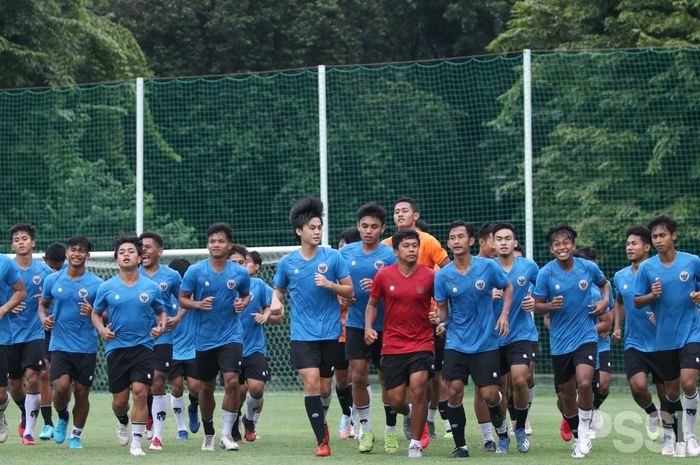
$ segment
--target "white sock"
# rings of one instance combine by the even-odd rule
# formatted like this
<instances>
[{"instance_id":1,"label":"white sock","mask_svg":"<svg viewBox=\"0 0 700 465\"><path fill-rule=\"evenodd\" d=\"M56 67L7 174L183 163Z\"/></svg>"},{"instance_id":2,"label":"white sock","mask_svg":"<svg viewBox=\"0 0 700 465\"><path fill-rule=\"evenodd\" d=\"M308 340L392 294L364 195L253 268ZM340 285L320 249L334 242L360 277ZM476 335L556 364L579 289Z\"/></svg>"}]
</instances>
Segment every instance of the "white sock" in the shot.
<instances>
[{"instance_id":1,"label":"white sock","mask_svg":"<svg viewBox=\"0 0 700 465\"><path fill-rule=\"evenodd\" d=\"M246 419L254 421L256 412L260 407L263 403L263 397L255 398L248 392L246 396L246 409L247 407L246 415Z\"/></svg>"},{"instance_id":2,"label":"white sock","mask_svg":"<svg viewBox=\"0 0 700 465\"><path fill-rule=\"evenodd\" d=\"M698 405L698 392L697 391L691 396L684 395L682 398L682 402L685 418L684 417L685 422L684 429L686 439L691 437L695 437L696 418Z\"/></svg>"},{"instance_id":3,"label":"white sock","mask_svg":"<svg viewBox=\"0 0 700 465\"><path fill-rule=\"evenodd\" d=\"M492 430L492 426L490 422L486 422L484 423L479 423L479 425L481 432L484 443L489 441L494 442L493 432Z\"/></svg>"},{"instance_id":4,"label":"white sock","mask_svg":"<svg viewBox=\"0 0 700 465\"><path fill-rule=\"evenodd\" d=\"M36 423L37 423L39 412L40 398L40 394L26 394L24 406L25 406L26 415L26 419L25 436L32 435L33 437Z\"/></svg>"},{"instance_id":5,"label":"white sock","mask_svg":"<svg viewBox=\"0 0 700 465\"><path fill-rule=\"evenodd\" d=\"M141 447L141 441L145 434L146 428L146 424L142 423L132 422L132 440L131 447Z\"/></svg>"},{"instance_id":6,"label":"white sock","mask_svg":"<svg viewBox=\"0 0 700 465\"><path fill-rule=\"evenodd\" d=\"M6 398L4 402L0 404L0 415L4 414L4 413L9 405L10 395L6 393Z\"/></svg>"},{"instance_id":7,"label":"white sock","mask_svg":"<svg viewBox=\"0 0 700 465\"><path fill-rule=\"evenodd\" d=\"M420 440L412 439L410 441L409 448L413 447L417 447L420 448Z\"/></svg>"},{"instance_id":8,"label":"white sock","mask_svg":"<svg viewBox=\"0 0 700 465\"><path fill-rule=\"evenodd\" d=\"M434 422L437 411L437 409L428 408L427 421L430 422Z\"/></svg>"},{"instance_id":9,"label":"white sock","mask_svg":"<svg viewBox=\"0 0 700 465\"><path fill-rule=\"evenodd\" d=\"M372 391L371 384L370 386L368 383L367 388L367 392L370 399L370 403L371 405Z\"/></svg>"},{"instance_id":10,"label":"white sock","mask_svg":"<svg viewBox=\"0 0 700 465\"><path fill-rule=\"evenodd\" d=\"M261 417L261 413L260 412L256 412L253 417L253 420L256 425L259 421Z\"/></svg>"},{"instance_id":11,"label":"white sock","mask_svg":"<svg viewBox=\"0 0 700 465\"><path fill-rule=\"evenodd\" d=\"M370 405L359 407L361 406L355 406L355 410L359 416L359 422L361 426L363 432L372 432L371 411Z\"/></svg>"},{"instance_id":12,"label":"white sock","mask_svg":"<svg viewBox=\"0 0 700 465\"><path fill-rule=\"evenodd\" d=\"M580 437L584 438L588 438L590 430L590 425L592 417L592 409L587 410L579 408L578 410L579 420L578 432Z\"/></svg>"},{"instance_id":13,"label":"white sock","mask_svg":"<svg viewBox=\"0 0 700 465\"><path fill-rule=\"evenodd\" d=\"M165 423L166 414L167 410L167 402L166 395L153 395L152 409L153 425L153 437L155 438L162 439L162 435Z\"/></svg>"},{"instance_id":14,"label":"white sock","mask_svg":"<svg viewBox=\"0 0 700 465\"><path fill-rule=\"evenodd\" d=\"M531 405L535 397L536 393L536 385L534 385L528 389L528 402L529 406Z\"/></svg>"},{"instance_id":15,"label":"white sock","mask_svg":"<svg viewBox=\"0 0 700 465\"><path fill-rule=\"evenodd\" d=\"M232 428L235 422L238 415L238 412L231 412L224 410L223 413L223 435L230 437Z\"/></svg>"},{"instance_id":16,"label":"white sock","mask_svg":"<svg viewBox=\"0 0 700 465\"><path fill-rule=\"evenodd\" d=\"M176 397L171 394L171 404L173 411L178 431L186 431L185 420L185 415L184 411L185 409L184 396Z\"/></svg>"},{"instance_id":17,"label":"white sock","mask_svg":"<svg viewBox=\"0 0 700 465\"><path fill-rule=\"evenodd\" d=\"M74 425L73 425L69 439L71 439L75 437L81 437L82 435L83 428L79 428Z\"/></svg>"}]
</instances>

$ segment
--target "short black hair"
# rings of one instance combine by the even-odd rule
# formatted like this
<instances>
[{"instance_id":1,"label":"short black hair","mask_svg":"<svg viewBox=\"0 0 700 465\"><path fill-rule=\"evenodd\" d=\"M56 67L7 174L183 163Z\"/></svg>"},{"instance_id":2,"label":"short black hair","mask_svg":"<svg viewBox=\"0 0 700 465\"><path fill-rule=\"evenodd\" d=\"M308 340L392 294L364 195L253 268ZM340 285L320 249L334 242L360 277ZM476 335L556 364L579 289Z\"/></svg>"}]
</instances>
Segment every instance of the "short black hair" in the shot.
<instances>
[{"instance_id":1,"label":"short black hair","mask_svg":"<svg viewBox=\"0 0 700 465\"><path fill-rule=\"evenodd\" d=\"M384 226L387 214L387 210L376 202L370 202L359 207L357 213L357 217L358 221L367 216L377 218L380 222Z\"/></svg>"},{"instance_id":2,"label":"short black hair","mask_svg":"<svg viewBox=\"0 0 700 465\"><path fill-rule=\"evenodd\" d=\"M140 239L137 235L133 234L118 234L113 240L114 258L116 259L118 255L118 251L121 245L128 243L133 244L136 248L138 256L142 256L143 252L142 244Z\"/></svg>"},{"instance_id":3,"label":"short black hair","mask_svg":"<svg viewBox=\"0 0 700 465\"><path fill-rule=\"evenodd\" d=\"M164 241L162 236L161 235L154 232L147 231L147 232L142 233L139 237L142 241L147 238L152 239L158 248L163 249L164 247Z\"/></svg>"},{"instance_id":4,"label":"short black hair","mask_svg":"<svg viewBox=\"0 0 700 465\"><path fill-rule=\"evenodd\" d=\"M44 257L46 261L61 262L65 260L66 256L66 246L62 243L58 242L54 242L47 247L44 253Z\"/></svg>"},{"instance_id":5,"label":"short black hair","mask_svg":"<svg viewBox=\"0 0 700 465\"><path fill-rule=\"evenodd\" d=\"M398 250L400 243L404 240L409 239L413 239L417 240L420 246L420 237L417 231L410 229L399 229L392 237L392 246L394 250Z\"/></svg>"},{"instance_id":6,"label":"short black hair","mask_svg":"<svg viewBox=\"0 0 700 465\"><path fill-rule=\"evenodd\" d=\"M415 227L421 231L427 233L431 232L430 231L430 224L423 220L419 218L419 219L415 221Z\"/></svg>"},{"instance_id":7,"label":"short black hair","mask_svg":"<svg viewBox=\"0 0 700 465\"><path fill-rule=\"evenodd\" d=\"M67 244L68 248L75 246L82 247L88 252L92 251L93 245L92 241L88 237L84 236L75 236L68 239ZM65 251L64 256L65 258ZM47 250L48 253L48 247Z\"/></svg>"},{"instance_id":8,"label":"short black hair","mask_svg":"<svg viewBox=\"0 0 700 465\"><path fill-rule=\"evenodd\" d=\"M664 226L672 234L676 232L677 226L677 222L671 215L667 214L659 214L649 222L648 229L652 233L654 228L660 226Z\"/></svg>"},{"instance_id":9,"label":"short black hair","mask_svg":"<svg viewBox=\"0 0 700 465\"><path fill-rule=\"evenodd\" d=\"M344 240L346 244L348 244L361 241L361 237L359 232L356 227L352 227L344 230L338 235L338 243Z\"/></svg>"},{"instance_id":10,"label":"short black hair","mask_svg":"<svg viewBox=\"0 0 700 465\"><path fill-rule=\"evenodd\" d=\"M625 236L627 239L631 235L636 235L640 237L643 243L648 245L652 245L651 234L648 228L644 226L640 225L636 225L629 228L625 231Z\"/></svg>"},{"instance_id":11,"label":"short black hair","mask_svg":"<svg viewBox=\"0 0 700 465\"><path fill-rule=\"evenodd\" d=\"M295 236L299 238L296 232L297 229L303 229L304 225L308 224L313 218L319 218L323 224L323 204L320 199L313 197L307 196L296 202L291 209L289 217L292 225Z\"/></svg>"},{"instance_id":12,"label":"short black hair","mask_svg":"<svg viewBox=\"0 0 700 465\"><path fill-rule=\"evenodd\" d=\"M233 228L228 224L224 222L218 222L209 226L206 232L208 238L218 233L223 233L226 237L229 242L233 241L233 236L234 232Z\"/></svg>"},{"instance_id":13,"label":"short black hair","mask_svg":"<svg viewBox=\"0 0 700 465\"><path fill-rule=\"evenodd\" d=\"M259 252L257 251L249 251L248 255L253 262L258 266L262 266L263 261L261 256Z\"/></svg>"},{"instance_id":14,"label":"short black hair","mask_svg":"<svg viewBox=\"0 0 700 465\"><path fill-rule=\"evenodd\" d=\"M547 236L549 244L551 245L555 236L561 235L565 235L574 243L577 236L577 233L572 227L565 223L561 223L551 227L548 231Z\"/></svg>"},{"instance_id":15,"label":"short black hair","mask_svg":"<svg viewBox=\"0 0 700 465\"><path fill-rule=\"evenodd\" d=\"M24 232L28 234L33 241L37 231L36 227L31 224L27 223L19 223L14 225L9 229L9 235L11 240L15 234L19 232Z\"/></svg>"},{"instance_id":16,"label":"short black hair","mask_svg":"<svg viewBox=\"0 0 700 465\"><path fill-rule=\"evenodd\" d=\"M407 196L403 196L396 200L397 201L393 204L396 205L400 203L408 203L410 206L412 211L415 212L419 212L416 202L411 198Z\"/></svg>"},{"instance_id":17,"label":"short black hair","mask_svg":"<svg viewBox=\"0 0 700 465\"><path fill-rule=\"evenodd\" d=\"M525 255L525 252L521 244L519 243L514 247L514 251L517 251Z\"/></svg>"},{"instance_id":18,"label":"short black hair","mask_svg":"<svg viewBox=\"0 0 700 465\"><path fill-rule=\"evenodd\" d=\"M471 224L463 220L454 220L456 221L452 221L448 227L447 233L448 239L452 230L460 227L464 227L466 229L468 237L473 237L473 228Z\"/></svg>"},{"instance_id":19,"label":"short black hair","mask_svg":"<svg viewBox=\"0 0 700 465\"><path fill-rule=\"evenodd\" d=\"M244 246L240 244L233 244L230 249L229 253L229 257L232 255L236 254L241 255L244 259L248 256L248 252L245 246Z\"/></svg>"},{"instance_id":20,"label":"short black hair","mask_svg":"<svg viewBox=\"0 0 700 465\"><path fill-rule=\"evenodd\" d=\"M515 228L513 224L511 223L506 222L503 222L499 223L495 223L492 227L492 231L494 235L497 231L505 229L510 230L513 234L513 238L517 240L517 233Z\"/></svg>"},{"instance_id":21,"label":"short black hair","mask_svg":"<svg viewBox=\"0 0 700 465\"><path fill-rule=\"evenodd\" d=\"M169 263L169 267L179 273L181 277L184 277L186 271L191 265L190 261L186 259L182 258L176 258Z\"/></svg>"},{"instance_id":22,"label":"short black hair","mask_svg":"<svg viewBox=\"0 0 700 465\"><path fill-rule=\"evenodd\" d=\"M592 247L581 247L574 250L573 257L583 258L592 261L596 261L598 254L596 249Z\"/></svg>"},{"instance_id":23,"label":"short black hair","mask_svg":"<svg viewBox=\"0 0 700 465\"><path fill-rule=\"evenodd\" d=\"M490 222L486 222L481 225L479 229L478 234L479 239L483 239L485 240L488 236L492 235L494 231L493 229L494 223Z\"/></svg>"}]
</instances>

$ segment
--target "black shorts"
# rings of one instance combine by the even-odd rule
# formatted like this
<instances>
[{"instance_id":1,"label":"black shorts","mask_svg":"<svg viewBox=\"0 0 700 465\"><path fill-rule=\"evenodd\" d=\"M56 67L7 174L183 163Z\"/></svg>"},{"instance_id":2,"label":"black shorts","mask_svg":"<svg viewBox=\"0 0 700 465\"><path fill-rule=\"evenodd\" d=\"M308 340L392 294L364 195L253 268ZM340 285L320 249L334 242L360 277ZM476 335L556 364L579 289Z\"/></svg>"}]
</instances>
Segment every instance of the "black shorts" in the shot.
<instances>
[{"instance_id":1,"label":"black shorts","mask_svg":"<svg viewBox=\"0 0 700 465\"><path fill-rule=\"evenodd\" d=\"M471 376L476 386L481 387L500 384L500 354L498 349L483 352L468 354L457 351L448 348L445 352L445 361L442 374L443 379L447 381L455 381L459 380L463 381L465 385L468 383L468 377Z\"/></svg>"},{"instance_id":2,"label":"black shorts","mask_svg":"<svg viewBox=\"0 0 700 465\"><path fill-rule=\"evenodd\" d=\"M503 375L510 373L510 367L514 365L524 365L528 367L533 358L532 341L521 340L519 341L515 341L507 345L499 347L500 365L500 374Z\"/></svg>"},{"instance_id":3,"label":"black shorts","mask_svg":"<svg viewBox=\"0 0 700 465\"><path fill-rule=\"evenodd\" d=\"M687 343L684 347L677 349L658 351L655 353L657 360L657 365L661 378L665 381L671 381L679 378L681 369L685 369L689 368L696 369L700 369L700 343Z\"/></svg>"},{"instance_id":4,"label":"black shorts","mask_svg":"<svg viewBox=\"0 0 700 465\"><path fill-rule=\"evenodd\" d=\"M242 360L242 344L238 343L230 343L215 348L204 351L196 351L196 361L199 372L200 378L203 382L208 382L216 379L219 369L223 373L240 372Z\"/></svg>"},{"instance_id":5,"label":"black shorts","mask_svg":"<svg viewBox=\"0 0 700 465\"><path fill-rule=\"evenodd\" d=\"M380 369L382 338L382 332L378 332L378 339L371 345L367 345L364 338L364 330L351 327L346 327L346 338L345 349L346 357L349 361L361 359L366 360L372 360L376 368Z\"/></svg>"},{"instance_id":6,"label":"black shorts","mask_svg":"<svg viewBox=\"0 0 700 465\"><path fill-rule=\"evenodd\" d=\"M531 347L531 352L530 361L531 363L535 363L538 357L539 353L539 345L538 341L530 341Z\"/></svg>"},{"instance_id":7,"label":"black shorts","mask_svg":"<svg viewBox=\"0 0 700 465\"><path fill-rule=\"evenodd\" d=\"M659 374L658 361L655 352L651 353L643 352L633 348L630 348L624 351L624 362L626 374L628 380L638 373L642 372L647 374L651 373L652 377L652 381L655 385L664 381Z\"/></svg>"},{"instance_id":8,"label":"black shorts","mask_svg":"<svg viewBox=\"0 0 700 465\"><path fill-rule=\"evenodd\" d=\"M341 348L340 343L336 340L325 340L321 341L291 341L291 360L294 368L298 370L306 368L319 368L321 378L332 378L336 366L342 365L342 359L344 359L344 354Z\"/></svg>"},{"instance_id":9,"label":"black shorts","mask_svg":"<svg viewBox=\"0 0 700 465\"><path fill-rule=\"evenodd\" d=\"M171 369L168 375L168 379L172 381L174 379L182 376L198 380L200 379L199 375L199 371L197 366L196 359L189 359L187 360L173 360L171 365Z\"/></svg>"},{"instance_id":10,"label":"black shorts","mask_svg":"<svg viewBox=\"0 0 700 465\"><path fill-rule=\"evenodd\" d=\"M29 342L19 343L11 345L8 354L8 364L9 362L8 373L10 379L21 379L28 368L38 372L46 370L45 361L46 357L45 350L45 343L43 339L38 339Z\"/></svg>"},{"instance_id":11,"label":"black shorts","mask_svg":"<svg viewBox=\"0 0 700 465\"><path fill-rule=\"evenodd\" d=\"M566 383L575 375L576 367L580 364L590 365L595 370L597 354L597 342L591 342L583 344L570 353L558 355L552 355L552 363L554 375L554 381L555 385L560 385Z\"/></svg>"},{"instance_id":12,"label":"black shorts","mask_svg":"<svg viewBox=\"0 0 700 465\"><path fill-rule=\"evenodd\" d=\"M154 345L153 350L153 354L151 358L154 370L163 373L170 373L172 365L173 344L160 344L158 345Z\"/></svg>"},{"instance_id":13,"label":"black shorts","mask_svg":"<svg viewBox=\"0 0 700 465\"><path fill-rule=\"evenodd\" d=\"M50 369L50 379L52 382L64 375L68 375L71 380L88 387L92 386L96 363L96 353L73 353L61 351L54 351L52 355L52 361Z\"/></svg>"},{"instance_id":14,"label":"black shorts","mask_svg":"<svg viewBox=\"0 0 700 465\"><path fill-rule=\"evenodd\" d=\"M134 347L115 349L109 353L107 359L108 381L108 388L111 393L119 393L129 388L133 382L137 382L151 386L153 375L152 358L153 350L143 345L138 345Z\"/></svg>"},{"instance_id":15,"label":"black shorts","mask_svg":"<svg viewBox=\"0 0 700 465\"><path fill-rule=\"evenodd\" d=\"M51 361L52 355L49 349L51 338L51 332L49 331L44 331L45 339L44 337L45 347L46 360Z\"/></svg>"},{"instance_id":16,"label":"black shorts","mask_svg":"<svg viewBox=\"0 0 700 465\"><path fill-rule=\"evenodd\" d=\"M435 358L434 367L435 365L435 372L441 372L443 368L445 352L445 338L446 334L444 334L440 337L436 335L434 336Z\"/></svg>"},{"instance_id":17,"label":"black shorts","mask_svg":"<svg viewBox=\"0 0 700 465\"><path fill-rule=\"evenodd\" d=\"M434 374L434 356L433 352L427 351L421 351L402 354L391 354L382 356L380 364L384 375L386 389L390 390L409 382L410 375L420 371L427 371L430 379Z\"/></svg>"},{"instance_id":18,"label":"black shorts","mask_svg":"<svg viewBox=\"0 0 700 465\"><path fill-rule=\"evenodd\" d=\"M244 358L241 366L241 370L239 374L239 384L244 384L247 379L257 380L265 382L270 381L270 373L267 359L261 352L254 352L254 353Z\"/></svg>"},{"instance_id":19,"label":"black shorts","mask_svg":"<svg viewBox=\"0 0 700 465\"><path fill-rule=\"evenodd\" d=\"M8 385L9 356L11 345L0 345L0 387L7 387Z\"/></svg>"},{"instance_id":20,"label":"black shorts","mask_svg":"<svg viewBox=\"0 0 700 465\"><path fill-rule=\"evenodd\" d=\"M599 370L608 373L612 373L611 357L610 356L611 352L609 350L607 351L599 352L598 356L599 360Z\"/></svg>"},{"instance_id":21,"label":"black shorts","mask_svg":"<svg viewBox=\"0 0 700 465\"><path fill-rule=\"evenodd\" d=\"M347 370L349 366L349 361L345 355L346 351L346 342L339 342L340 348L341 351L343 355L338 360L338 364L335 368L335 370Z\"/></svg>"}]
</instances>

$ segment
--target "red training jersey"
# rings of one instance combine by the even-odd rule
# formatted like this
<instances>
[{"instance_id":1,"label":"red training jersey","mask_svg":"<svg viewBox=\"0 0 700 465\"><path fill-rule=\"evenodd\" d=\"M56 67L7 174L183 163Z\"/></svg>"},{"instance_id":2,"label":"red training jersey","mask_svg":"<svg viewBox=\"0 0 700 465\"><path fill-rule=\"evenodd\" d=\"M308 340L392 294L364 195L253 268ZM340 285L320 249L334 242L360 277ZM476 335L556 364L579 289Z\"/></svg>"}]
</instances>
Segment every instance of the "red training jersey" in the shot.
<instances>
[{"instance_id":1,"label":"red training jersey","mask_svg":"<svg viewBox=\"0 0 700 465\"><path fill-rule=\"evenodd\" d=\"M434 331L428 315L431 308L431 302L434 292L434 271L426 267L419 265L414 273L407 277L401 274L396 264L380 269L374 279L370 296L378 300L383 298L385 311L384 317L382 355L401 354L423 351L429 351L434 352Z\"/></svg>"}]
</instances>

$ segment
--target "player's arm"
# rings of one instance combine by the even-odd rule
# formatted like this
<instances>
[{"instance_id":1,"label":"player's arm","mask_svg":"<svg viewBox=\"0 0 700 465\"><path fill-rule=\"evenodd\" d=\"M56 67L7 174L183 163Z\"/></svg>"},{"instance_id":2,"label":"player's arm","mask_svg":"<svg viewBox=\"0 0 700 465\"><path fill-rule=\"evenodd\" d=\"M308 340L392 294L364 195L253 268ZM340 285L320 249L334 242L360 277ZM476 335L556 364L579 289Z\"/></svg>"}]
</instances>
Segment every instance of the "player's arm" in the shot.
<instances>
[{"instance_id":1,"label":"player's arm","mask_svg":"<svg viewBox=\"0 0 700 465\"><path fill-rule=\"evenodd\" d=\"M55 325L55 323L53 319L53 315L49 314L48 309L52 305L52 300L48 299L42 297L39 301L38 312L39 318L43 327L47 331L52 330Z\"/></svg>"},{"instance_id":2,"label":"player's arm","mask_svg":"<svg viewBox=\"0 0 700 465\"><path fill-rule=\"evenodd\" d=\"M613 332L611 338L613 342L619 342L622 337L622 324L624 323L625 315L625 310L622 298L618 295L615 302L613 310L614 321L613 324Z\"/></svg>"},{"instance_id":3,"label":"player's arm","mask_svg":"<svg viewBox=\"0 0 700 465\"><path fill-rule=\"evenodd\" d=\"M102 311L94 311L91 316L91 320L95 328L98 333L104 340L109 341L113 340L115 337L115 333L110 329L111 323L105 324L102 317Z\"/></svg>"},{"instance_id":4,"label":"player's arm","mask_svg":"<svg viewBox=\"0 0 700 465\"><path fill-rule=\"evenodd\" d=\"M662 292L662 286L659 277L655 278L654 282L650 284L646 273L642 271L643 264L642 264L637 274L637 278L635 286L635 291L634 304L637 309L641 309L652 304L655 300L661 296Z\"/></svg>"},{"instance_id":5,"label":"player's arm","mask_svg":"<svg viewBox=\"0 0 700 465\"><path fill-rule=\"evenodd\" d=\"M348 300L352 300L354 297L354 289L351 277L349 275L342 278L336 282L329 281L322 273L316 273L315 278L315 282L317 286L327 289Z\"/></svg>"},{"instance_id":6,"label":"player's arm","mask_svg":"<svg viewBox=\"0 0 700 465\"><path fill-rule=\"evenodd\" d=\"M186 309L191 309L208 311L212 309L214 300L214 296L209 296L200 301L194 300L192 297L192 292L187 292L181 290L179 296L178 301L181 307L183 307Z\"/></svg>"},{"instance_id":7,"label":"player's arm","mask_svg":"<svg viewBox=\"0 0 700 465\"><path fill-rule=\"evenodd\" d=\"M512 302L514 291L513 287L510 281L506 279L505 284L503 291L503 307L495 328L499 331L499 336L504 337L508 335L509 331L509 317L510 309Z\"/></svg>"},{"instance_id":8,"label":"player's arm","mask_svg":"<svg viewBox=\"0 0 700 465\"><path fill-rule=\"evenodd\" d=\"M546 298L536 297L535 298L534 312L538 314L548 314L551 312L556 311L561 309L563 304L563 296L560 295L555 297L549 302L547 302Z\"/></svg>"},{"instance_id":9,"label":"player's arm","mask_svg":"<svg viewBox=\"0 0 700 465\"><path fill-rule=\"evenodd\" d=\"M437 325L445 325L449 318L449 307L447 301L441 302L436 302L437 306L436 312L431 312L430 315L431 323Z\"/></svg>"},{"instance_id":10,"label":"player's arm","mask_svg":"<svg viewBox=\"0 0 700 465\"><path fill-rule=\"evenodd\" d=\"M610 287L607 280L603 279L598 285L601 292L602 300L593 303L588 306L593 310L589 314L589 316L594 317L598 317L602 316L609 307Z\"/></svg>"},{"instance_id":11,"label":"player's arm","mask_svg":"<svg viewBox=\"0 0 700 465\"><path fill-rule=\"evenodd\" d=\"M370 296L365 312L365 342L369 345L378 339L378 334L376 330L374 330L373 326L377 316L378 310L378 300L374 297Z\"/></svg>"},{"instance_id":12,"label":"player's arm","mask_svg":"<svg viewBox=\"0 0 700 465\"><path fill-rule=\"evenodd\" d=\"M275 316L283 317L285 309L284 310L283 300L286 293L286 288L275 287L273 290L270 308L271 314Z\"/></svg>"},{"instance_id":13,"label":"player's arm","mask_svg":"<svg viewBox=\"0 0 700 465\"><path fill-rule=\"evenodd\" d=\"M26 299L26 288L24 282L19 278L16 283L10 286L13 291L13 293L8 301L0 307L0 320L7 313L11 311Z\"/></svg>"},{"instance_id":14,"label":"player's arm","mask_svg":"<svg viewBox=\"0 0 700 465\"><path fill-rule=\"evenodd\" d=\"M596 326L596 331L598 332L599 336L604 338L608 336L610 332L612 325L612 320L613 316L611 312L609 312L599 316L599 320Z\"/></svg>"},{"instance_id":15,"label":"player's arm","mask_svg":"<svg viewBox=\"0 0 700 465\"><path fill-rule=\"evenodd\" d=\"M441 262L437 264L439 268L443 268L449 264L450 262L450 261L449 257L445 257Z\"/></svg>"},{"instance_id":16,"label":"player's arm","mask_svg":"<svg viewBox=\"0 0 700 465\"><path fill-rule=\"evenodd\" d=\"M162 306L159 306L153 309L156 316L157 325L151 329L151 337L156 339L162 335L166 328L167 322L167 313ZM162 304L162 300L160 303Z\"/></svg>"}]
</instances>

